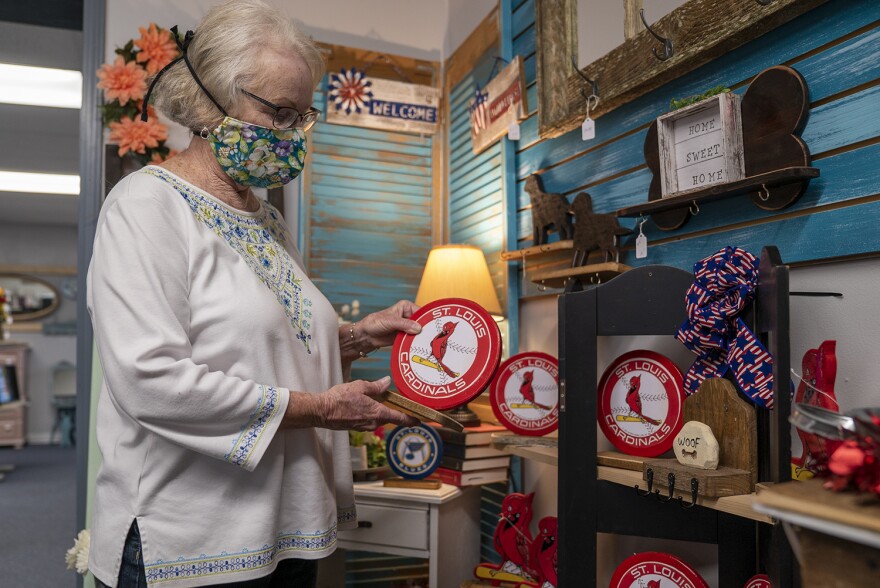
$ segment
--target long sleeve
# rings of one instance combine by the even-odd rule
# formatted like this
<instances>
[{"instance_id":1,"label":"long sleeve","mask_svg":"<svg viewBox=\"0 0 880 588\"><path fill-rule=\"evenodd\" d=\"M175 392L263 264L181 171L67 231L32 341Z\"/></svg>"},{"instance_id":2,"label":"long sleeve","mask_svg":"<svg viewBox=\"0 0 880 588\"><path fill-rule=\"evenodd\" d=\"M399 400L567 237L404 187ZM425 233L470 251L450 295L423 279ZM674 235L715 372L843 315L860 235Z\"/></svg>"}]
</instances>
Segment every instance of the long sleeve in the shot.
<instances>
[{"instance_id":1,"label":"long sleeve","mask_svg":"<svg viewBox=\"0 0 880 588\"><path fill-rule=\"evenodd\" d=\"M188 241L192 228L185 223L178 209L151 193L136 193L129 181L128 190L107 202L98 225L88 284L89 309L110 399L116 409L149 431L186 448L251 470L255 469L279 427L289 400L289 391L272 383L260 383L227 375L194 361L190 336L190 265ZM210 263L210 260L192 260L192 263Z\"/></svg>"}]
</instances>

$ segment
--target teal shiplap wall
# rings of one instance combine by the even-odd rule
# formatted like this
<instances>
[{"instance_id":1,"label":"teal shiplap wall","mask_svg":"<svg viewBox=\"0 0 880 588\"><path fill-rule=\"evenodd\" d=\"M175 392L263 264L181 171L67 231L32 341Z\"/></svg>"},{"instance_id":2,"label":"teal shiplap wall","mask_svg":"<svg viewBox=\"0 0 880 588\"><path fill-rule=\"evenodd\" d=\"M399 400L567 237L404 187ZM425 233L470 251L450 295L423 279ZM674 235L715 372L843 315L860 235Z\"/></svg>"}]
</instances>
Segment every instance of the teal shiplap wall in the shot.
<instances>
[{"instance_id":1,"label":"teal shiplap wall","mask_svg":"<svg viewBox=\"0 0 880 588\"><path fill-rule=\"evenodd\" d=\"M631 265L666 264L689 269L693 262L728 244L736 244L757 253L764 244L777 244L786 263L879 252L880 237L873 227L880 214L880 117L876 117L880 102L880 5L872 0L834 0L704 66L597 119L595 140L582 142L579 129L549 141L538 138L536 112L523 124L514 164L517 187L507 202L517 209L518 247L531 245L531 213L523 181L532 173L541 172L545 190L571 196L584 189L590 192L598 213L646 201L650 178L641 153L650 122L667 111L670 98L692 95L721 83L742 94L751 78L769 66L788 64L805 76L811 92L811 113L803 135L822 174L795 205L772 214L758 209L743 197L708 204L681 229L671 232L659 231L649 221L644 228L650 244L648 259L635 260L633 249L634 237L627 238L621 261ZM534 4L530 1L508 3L501 19L509 19L514 52L533 62L535 49ZM526 69L530 98L535 94L534 67Z\"/></svg>"},{"instance_id":2,"label":"teal shiplap wall","mask_svg":"<svg viewBox=\"0 0 880 588\"><path fill-rule=\"evenodd\" d=\"M488 51L480 58L475 68L452 88L449 98L449 164L448 193L449 235L451 243L465 243L477 246L484 251L502 308L505 310L507 267L500 259L500 254L505 245L501 142L496 143L478 155L473 154L469 113L468 107L474 96L476 85L485 86L500 50L496 48Z\"/></svg>"},{"instance_id":3,"label":"teal shiplap wall","mask_svg":"<svg viewBox=\"0 0 880 588\"><path fill-rule=\"evenodd\" d=\"M310 276L337 310L356 299L361 303L361 316L389 306L401 299L414 300L432 241L431 209L432 189L432 137L330 124L323 117L313 128L305 217L307 238L303 252ZM353 378L376 379L389 374L389 353L384 350L354 364ZM325 83L314 94L314 106L326 112Z\"/></svg>"}]
</instances>

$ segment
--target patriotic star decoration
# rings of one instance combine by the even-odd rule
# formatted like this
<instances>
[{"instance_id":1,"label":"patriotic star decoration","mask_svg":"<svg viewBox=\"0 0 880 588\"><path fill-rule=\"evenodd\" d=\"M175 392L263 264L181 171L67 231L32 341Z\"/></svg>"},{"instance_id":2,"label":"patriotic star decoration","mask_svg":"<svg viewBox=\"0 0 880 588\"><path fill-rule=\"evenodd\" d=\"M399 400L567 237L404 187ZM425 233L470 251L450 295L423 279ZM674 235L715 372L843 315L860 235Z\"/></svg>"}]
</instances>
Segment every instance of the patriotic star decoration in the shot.
<instances>
[{"instance_id":1,"label":"patriotic star decoration","mask_svg":"<svg viewBox=\"0 0 880 588\"><path fill-rule=\"evenodd\" d=\"M372 82L367 79L364 71L353 68L347 70L343 68L338 72L330 75L328 96L334 103L337 110L344 110L347 115L353 112L360 113L371 101L373 94L370 90Z\"/></svg>"}]
</instances>

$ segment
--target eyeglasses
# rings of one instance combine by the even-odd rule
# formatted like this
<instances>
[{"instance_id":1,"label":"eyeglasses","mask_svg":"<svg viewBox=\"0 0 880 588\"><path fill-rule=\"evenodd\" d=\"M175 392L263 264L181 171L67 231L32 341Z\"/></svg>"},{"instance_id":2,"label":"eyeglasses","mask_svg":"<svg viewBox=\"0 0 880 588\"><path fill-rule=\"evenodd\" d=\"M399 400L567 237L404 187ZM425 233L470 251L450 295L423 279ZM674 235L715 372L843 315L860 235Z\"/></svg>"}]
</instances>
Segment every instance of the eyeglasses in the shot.
<instances>
[{"instance_id":1,"label":"eyeglasses","mask_svg":"<svg viewBox=\"0 0 880 588\"><path fill-rule=\"evenodd\" d=\"M305 131L309 130L317 120L321 113L321 111L310 106L303 114L291 107L280 107L241 88L242 93L268 107L274 110L273 124L274 128L281 130L285 130L293 128L300 128Z\"/></svg>"}]
</instances>

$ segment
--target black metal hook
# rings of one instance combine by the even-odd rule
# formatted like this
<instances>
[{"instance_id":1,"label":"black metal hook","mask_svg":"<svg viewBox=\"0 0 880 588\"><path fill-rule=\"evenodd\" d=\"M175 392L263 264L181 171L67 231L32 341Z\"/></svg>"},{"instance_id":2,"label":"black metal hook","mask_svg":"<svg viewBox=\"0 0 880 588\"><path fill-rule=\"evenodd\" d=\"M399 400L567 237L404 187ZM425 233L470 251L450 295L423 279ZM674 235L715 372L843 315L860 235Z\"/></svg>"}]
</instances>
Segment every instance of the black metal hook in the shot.
<instances>
[{"instance_id":1,"label":"black metal hook","mask_svg":"<svg viewBox=\"0 0 880 588\"><path fill-rule=\"evenodd\" d=\"M696 478L691 478L691 501L689 504L685 504L683 498L679 496L678 498L679 504L682 508L687 509L694 508L692 507L696 506L699 486L699 480Z\"/></svg>"},{"instance_id":2,"label":"black metal hook","mask_svg":"<svg viewBox=\"0 0 880 588\"><path fill-rule=\"evenodd\" d=\"M674 494L675 486L675 481L676 477L673 472L669 472L667 477L668 489L668 497L662 497L659 490L655 491L656 496L659 501L664 502L668 502L672 500Z\"/></svg>"},{"instance_id":3,"label":"black metal hook","mask_svg":"<svg viewBox=\"0 0 880 588\"><path fill-rule=\"evenodd\" d=\"M645 13L644 9L640 9L640 17L645 27L649 32L653 36L664 45L664 48L662 54L658 52L656 48L652 48L652 51L655 57L660 61L665 61L674 56L674 48L672 40L661 36L652 29L648 24L645 17Z\"/></svg>"},{"instance_id":4,"label":"black metal hook","mask_svg":"<svg viewBox=\"0 0 880 588\"><path fill-rule=\"evenodd\" d=\"M766 6L770 5L773 1L774 0L756 0L756 1L759 5Z\"/></svg>"},{"instance_id":5,"label":"black metal hook","mask_svg":"<svg viewBox=\"0 0 880 588\"><path fill-rule=\"evenodd\" d=\"M591 95L587 95L585 91L581 89L582 96L588 101L592 95L599 99L598 82L589 78L579 69L576 58L573 54L571 57L571 61L575 71L582 78L591 86Z\"/></svg>"},{"instance_id":6,"label":"black metal hook","mask_svg":"<svg viewBox=\"0 0 880 588\"><path fill-rule=\"evenodd\" d=\"M645 492L641 491L639 486L637 483L634 487L636 491L639 496L648 496L652 493L653 485L653 473L654 473L652 468L648 468L646 471L647 485L647 491Z\"/></svg>"}]
</instances>

